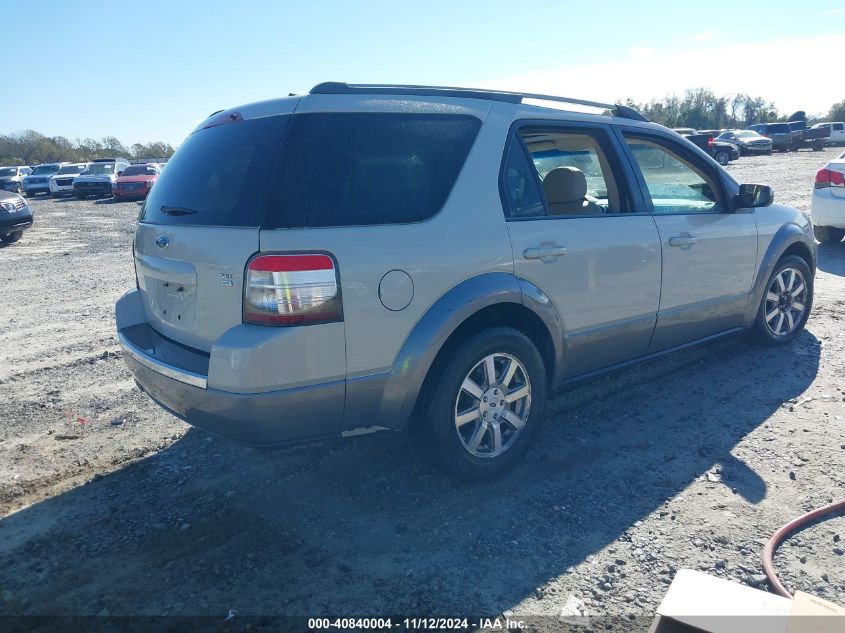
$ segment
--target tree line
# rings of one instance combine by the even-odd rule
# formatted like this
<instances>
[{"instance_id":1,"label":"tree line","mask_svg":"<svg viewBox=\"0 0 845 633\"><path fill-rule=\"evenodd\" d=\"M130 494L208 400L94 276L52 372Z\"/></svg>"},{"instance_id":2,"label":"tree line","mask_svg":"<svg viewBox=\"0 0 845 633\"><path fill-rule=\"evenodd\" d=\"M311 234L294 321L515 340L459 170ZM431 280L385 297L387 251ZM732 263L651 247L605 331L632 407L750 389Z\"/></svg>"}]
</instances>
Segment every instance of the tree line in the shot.
<instances>
[{"instance_id":1,"label":"tree line","mask_svg":"<svg viewBox=\"0 0 845 633\"><path fill-rule=\"evenodd\" d=\"M65 161L72 162L85 162L96 158L119 157L131 159L165 159L171 157L175 150L171 145L165 142L139 143L127 146L114 137L108 136L99 140L90 138L71 140L63 136L48 137L34 130L28 130L9 134L0 134L0 165L36 165L41 163Z\"/></svg>"},{"instance_id":2,"label":"tree line","mask_svg":"<svg viewBox=\"0 0 845 633\"><path fill-rule=\"evenodd\" d=\"M636 109L650 120L668 127L688 127L698 129L744 128L755 123L787 120L787 114L780 113L774 104L761 97L744 94L718 96L708 89L697 88L685 91L682 96L674 95L642 103L627 98L624 104ZM98 140L90 138L71 140L63 136L48 137L34 130L0 135L0 165L35 165L40 163L61 161L82 162L93 159L118 156L133 159L167 159L176 151L169 143L156 142L126 146L114 137L108 136ZM845 121L845 99L832 106L826 115L806 117L809 124L822 120L833 121Z\"/></svg>"},{"instance_id":3,"label":"tree line","mask_svg":"<svg viewBox=\"0 0 845 633\"><path fill-rule=\"evenodd\" d=\"M744 128L751 124L780 121L787 121L789 113L780 113L775 104L762 97L745 94L737 94L726 96L718 96L708 89L698 88L685 91L682 96L673 95L643 103L637 103L631 99L625 100L625 105L636 109L650 120L671 128L682 127L705 129ZM833 105L825 115L807 116L808 125L823 120L832 121L845 121L845 99Z\"/></svg>"}]
</instances>

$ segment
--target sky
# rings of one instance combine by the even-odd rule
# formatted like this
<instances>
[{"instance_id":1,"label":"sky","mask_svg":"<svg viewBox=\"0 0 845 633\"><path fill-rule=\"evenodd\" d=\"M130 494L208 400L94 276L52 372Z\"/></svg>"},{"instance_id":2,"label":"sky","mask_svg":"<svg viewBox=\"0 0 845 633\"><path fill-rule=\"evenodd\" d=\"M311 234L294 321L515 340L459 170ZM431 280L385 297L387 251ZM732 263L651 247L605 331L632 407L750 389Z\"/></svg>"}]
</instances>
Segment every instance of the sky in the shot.
<instances>
[{"instance_id":1,"label":"sky","mask_svg":"<svg viewBox=\"0 0 845 633\"><path fill-rule=\"evenodd\" d=\"M718 94L747 93L773 101L781 112L825 113L832 103L845 99L845 85L837 68L845 46L845 2L812 2L797 8L795 1L763 0L690 2L534 0L530 2L437 0L396 1L125 0L45 1L22 4L18 18L4 32L5 59L14 60L0 98L0 134L28 129L71 138L116 136L126 144L161 140L176 145L209 113L244 103L305 92L322 81L451 85L527 91L612 102L630 97L640 102L697 87L708 87Z\"/></svg>"}]
</instances>

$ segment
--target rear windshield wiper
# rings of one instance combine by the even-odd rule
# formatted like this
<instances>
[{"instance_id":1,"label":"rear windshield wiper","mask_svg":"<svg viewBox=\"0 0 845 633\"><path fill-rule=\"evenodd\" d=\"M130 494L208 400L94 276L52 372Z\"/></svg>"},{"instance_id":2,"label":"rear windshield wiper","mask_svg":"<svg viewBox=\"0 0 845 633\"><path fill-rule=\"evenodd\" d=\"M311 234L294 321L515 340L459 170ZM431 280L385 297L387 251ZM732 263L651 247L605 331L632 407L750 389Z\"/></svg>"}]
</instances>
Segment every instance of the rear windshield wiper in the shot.
<instances>
[{"instance_id":1,"label":"rear windshield wiper","mask_svg":"<svg viewBox=\"0 0 845 633\"><path fill-rule=\"evenodd\" d=\"M182 207L167 206L163 206L159 208L161 212L167 215L174 216L182 216L196 214L198 213L198 211Z\"/></svg>"}]
</instances>

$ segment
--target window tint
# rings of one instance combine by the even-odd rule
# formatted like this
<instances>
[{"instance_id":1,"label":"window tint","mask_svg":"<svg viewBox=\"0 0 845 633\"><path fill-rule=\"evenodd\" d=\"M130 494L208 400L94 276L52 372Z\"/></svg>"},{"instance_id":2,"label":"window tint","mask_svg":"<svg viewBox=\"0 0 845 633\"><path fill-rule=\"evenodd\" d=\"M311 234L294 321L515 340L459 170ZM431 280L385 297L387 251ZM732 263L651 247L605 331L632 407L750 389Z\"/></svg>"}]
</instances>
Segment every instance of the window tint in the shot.
<instances>
[{"instance_id":1,"label":"window tint","mask_svg":"<svg viewBox=\"0 0 845 633\"><path fill-rule=\"evenodd\" d=\"M845 130L845 124L841 123L837 123L833 124L833 130L837 131L841 131Z\"/></svg>"},{"instance_id":2,"label":"window tint","mask_svg":"<svg viewBox=\"0 0 845 633\"><path fill-rule=\"evenodd\" d=\"M628 144L641 171L653 204L655 214L725 213L719 201L716 186L704 170L694 166L686 159L665 145L638 138L627 138Z\"/></svg>"},{"instance_id":3,"label":"window tint","mask_svg":"<svg viewBox=\"0 0 845 633\"><path fill-rule=\"evenodd\" d=\"M605 151L599 139L590 132L566 132L536 129L525 129L520 131L520 135L529 153L550 215L592 215L623 212L625 205Z\"/></svg>"},{"instance_id":4,"label":"window tint","mask_svg":"<svg viewBox=\"0 0 845 633\"><path fill-rule=\"evenodd\" d=\"M502 174L502 188L505 198L505 217L514 218L544 216L546 213L537 183L537 175L533 164L529 161L521 143L516 138L510 142Z\"/></svg>"},{"instance_id":5,"label":"window tint","mask_svg":"<svg viewBox=\"0 0 845 633\"><path fill-rule=\"evenodd\" d=\"M371 113L296 114L284 146L278 182L279 190L275 199L276 217L271 221L276 226L304 226L308 227L351 226L418 222L430 218L441 209L453 187L482 123L475 117L462 115Z\"/></svg>"},{"instance_id":6,"label":"window tint","mask_svg":"<svg viewBox=\"0 0 845 633\"><path fill-rule=\"evenodd\" d=\"M271 168L283 131L290 118L288 115L235 122L199 130L191 134L168 162L167 169L163 170L142 208L140 220L158 224L185 224L219 226L259 226L266 204L266 195Z\"/></svg>"}]
</instances>

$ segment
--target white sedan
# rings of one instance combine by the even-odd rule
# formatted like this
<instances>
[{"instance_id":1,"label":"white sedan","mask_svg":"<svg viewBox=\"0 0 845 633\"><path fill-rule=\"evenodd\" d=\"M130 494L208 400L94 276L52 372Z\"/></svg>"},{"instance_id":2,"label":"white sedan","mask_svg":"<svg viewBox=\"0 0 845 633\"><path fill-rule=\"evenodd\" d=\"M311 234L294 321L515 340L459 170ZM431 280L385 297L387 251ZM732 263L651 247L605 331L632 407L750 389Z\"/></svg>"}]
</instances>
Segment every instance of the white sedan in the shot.
<instances>
[{"instance_id":1,"label":"white sedan","mask_svg":"<svg viewBox=\"0 0 845 633\"><path fill-rule=\"evenodd\" d=\"M823 243L839 243L845 236L845 151L837 158L830 161L817 173L812 198L812 220L816 239Z\"/></svg>"}]
</instances>

